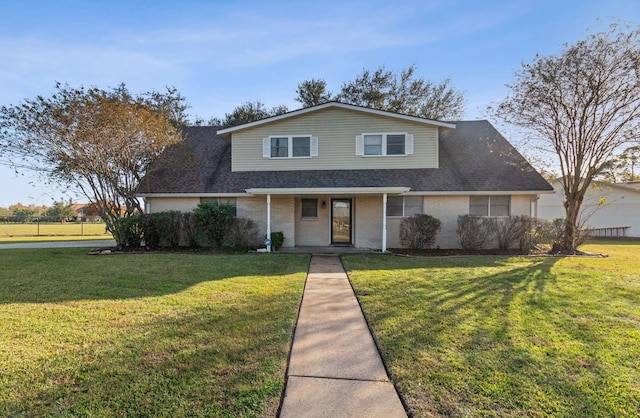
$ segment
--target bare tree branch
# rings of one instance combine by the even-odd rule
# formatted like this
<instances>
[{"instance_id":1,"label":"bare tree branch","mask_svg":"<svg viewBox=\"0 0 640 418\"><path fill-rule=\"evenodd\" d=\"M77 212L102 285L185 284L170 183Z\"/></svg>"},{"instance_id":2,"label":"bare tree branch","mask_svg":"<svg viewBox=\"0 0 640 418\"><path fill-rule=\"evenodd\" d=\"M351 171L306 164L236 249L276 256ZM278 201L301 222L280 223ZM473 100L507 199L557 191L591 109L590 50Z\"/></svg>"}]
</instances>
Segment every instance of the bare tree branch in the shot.
<instances>
[{"instance_id":1,"label":"bare tree branch","mask_svg":"<svg viewBox=\"0 0 640 418\"><path fill-rule=\"evenodd\" d=\"M515 81L508 86L512 92L494 109L494 114L500 119L535 132L538 141L555 151L561 171L565 197L566 225L565 248L575 248L578 236L578 222L581 205L591 182L608 164L617 150L638 136L640 117L640 29L622 28L613 23L608 31L594 34L574 45L566 45L560 55L547 57L536 56L532 63L526 64L515 75Z\"/></svg>"}]
</instances>

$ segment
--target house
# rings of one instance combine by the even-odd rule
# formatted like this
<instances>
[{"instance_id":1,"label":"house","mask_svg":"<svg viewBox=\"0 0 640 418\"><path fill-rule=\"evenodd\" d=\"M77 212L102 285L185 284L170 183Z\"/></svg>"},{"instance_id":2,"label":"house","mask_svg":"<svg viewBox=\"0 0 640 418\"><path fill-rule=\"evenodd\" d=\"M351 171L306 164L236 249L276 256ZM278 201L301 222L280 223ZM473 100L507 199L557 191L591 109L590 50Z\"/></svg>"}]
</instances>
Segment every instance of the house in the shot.
<instances>
[{"instance_id":1,"label":"house","mask_svg":"<svg viewBox=\"0 0 640 418\"><path fill-rule=\"evenodd\" d=\"M591 230L591 235L602 236L617 236L640 237L640 182L612 183L601 181L594 181L589 188L582 203L579 224ZM542 196L538 203L538 217L549 220L566 217L563 204L564 198L564 193L560 178L551 182L556 193Z\"/></svg>"},{"instance_id":2,"label":"house","mask_svg":"<svg viewBox=\"0 0 640 418\"><path fill-rule=\"evenodd\" d=\"M330 102L230 128L194 127L185 129L185 142L167 150L142 181L139 191L149 213L168 210L189 211L201 202L211 201L232 204L236 209L236 216L255 220L264 232L283 231L285 239L284 246L314 246L345 245L384 250L399 246L399 226L402 219L421 212L441 219L443 226L436 243L442 248L457 247L456 224L459 215L501 216L523 214L535 216L538 196L554 190L502 136L488 121L443 122L335 102Z\"/></svg>"}]
</instances>

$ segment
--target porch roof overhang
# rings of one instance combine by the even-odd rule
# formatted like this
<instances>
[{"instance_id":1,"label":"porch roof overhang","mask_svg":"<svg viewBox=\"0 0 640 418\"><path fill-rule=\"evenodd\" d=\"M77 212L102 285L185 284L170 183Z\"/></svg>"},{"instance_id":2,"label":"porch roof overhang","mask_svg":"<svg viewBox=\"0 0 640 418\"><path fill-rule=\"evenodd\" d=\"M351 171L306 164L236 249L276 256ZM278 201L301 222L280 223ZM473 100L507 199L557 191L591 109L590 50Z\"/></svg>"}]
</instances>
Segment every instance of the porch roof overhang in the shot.
<instances>
[{"instance_id":1,"label":"porch roof overhang","mask_svg":"<svg viewBox=\"0 0 640 418\"><path fill-rule=\"evenodd\" d=\"M346 187L344 188L254 188L246 189L247 193L254 196L263 195L379 195L385 193L392 195L398 195L406 193L411 189L407 187Z\"/></svg>"}]
</instances>

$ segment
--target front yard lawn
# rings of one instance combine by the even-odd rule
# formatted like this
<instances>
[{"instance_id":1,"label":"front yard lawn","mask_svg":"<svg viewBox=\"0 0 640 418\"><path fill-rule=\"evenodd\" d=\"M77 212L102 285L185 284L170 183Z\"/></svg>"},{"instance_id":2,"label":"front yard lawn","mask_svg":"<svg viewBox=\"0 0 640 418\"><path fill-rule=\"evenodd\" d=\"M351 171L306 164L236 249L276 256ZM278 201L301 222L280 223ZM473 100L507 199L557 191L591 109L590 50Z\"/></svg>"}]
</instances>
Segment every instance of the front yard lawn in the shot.
<instances>
[{"instance_id":1,"label":"front yard lawn","mask_svg":"<svg viewBox=\"0 0 640 418\"><path fill-rule=\"evenodd\" d=\"M310 258L300 255L229 255L157 254L90 256L78 249L38 249L34 250L0 250L0 416L35 416L50 415L81 416L273 416L277 410L284 385L284 374L290 342Z\"/></svg>"},{"instance_id":2,"label":"front yard lawn","mask_svg":"<svg viewBox=\"0 0 640 418\"><path fill-rule=\"evenodd\" d=\"M482 416L625 417L638 416L640 409L640 240L598 241L584 247L586 251L608 253L608 258L491 257L410 258L375 256L344 256L343 260L393 381L413 416Z\"/></svg>"}]
</instances>

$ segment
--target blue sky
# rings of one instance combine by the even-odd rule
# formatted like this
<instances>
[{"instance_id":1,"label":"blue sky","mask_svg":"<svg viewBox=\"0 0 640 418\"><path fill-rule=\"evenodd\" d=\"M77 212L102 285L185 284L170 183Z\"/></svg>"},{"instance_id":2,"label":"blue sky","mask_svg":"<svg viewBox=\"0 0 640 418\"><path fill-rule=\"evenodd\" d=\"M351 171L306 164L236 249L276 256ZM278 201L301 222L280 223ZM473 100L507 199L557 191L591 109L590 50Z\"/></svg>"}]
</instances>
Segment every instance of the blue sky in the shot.
<instances>
[{"instance_id":1,"label":"blue sky","mask_svg":"<svg viewBox=\"0 0 640 418\"><path fill-rule=\"evenodd\" d=\"M547 55L559 52L565 42L571 43L586 36L587 32L604 30L610 22L621 20L636 25L640 22L640 2L635 0L445 1L299 1L16 1L0 0L0 105L18 104L23 99L52 93L55 82L107 88L123 82L136 94L173 85L187 98L191 106L188 113L202 117L222 116L237 105L250 100L260 100L270 107L285 103L291 110L298 107L294 99L297 83L310 78L325 78L331 91L337 91L343 81L352 79L365 68L374 69L381 65L398 71L412 64L418 67L417 75L435 81L450 78L453 86L465 92L467 103L466 119L487 119L486 106L503 98L507 91L504 86L523 62L529 62L537 53ZM15 202L49 204L64 194L28 174L18 176L8 167L0 165L0 206L7 206Z\"/></svg>"}]
</instances>

